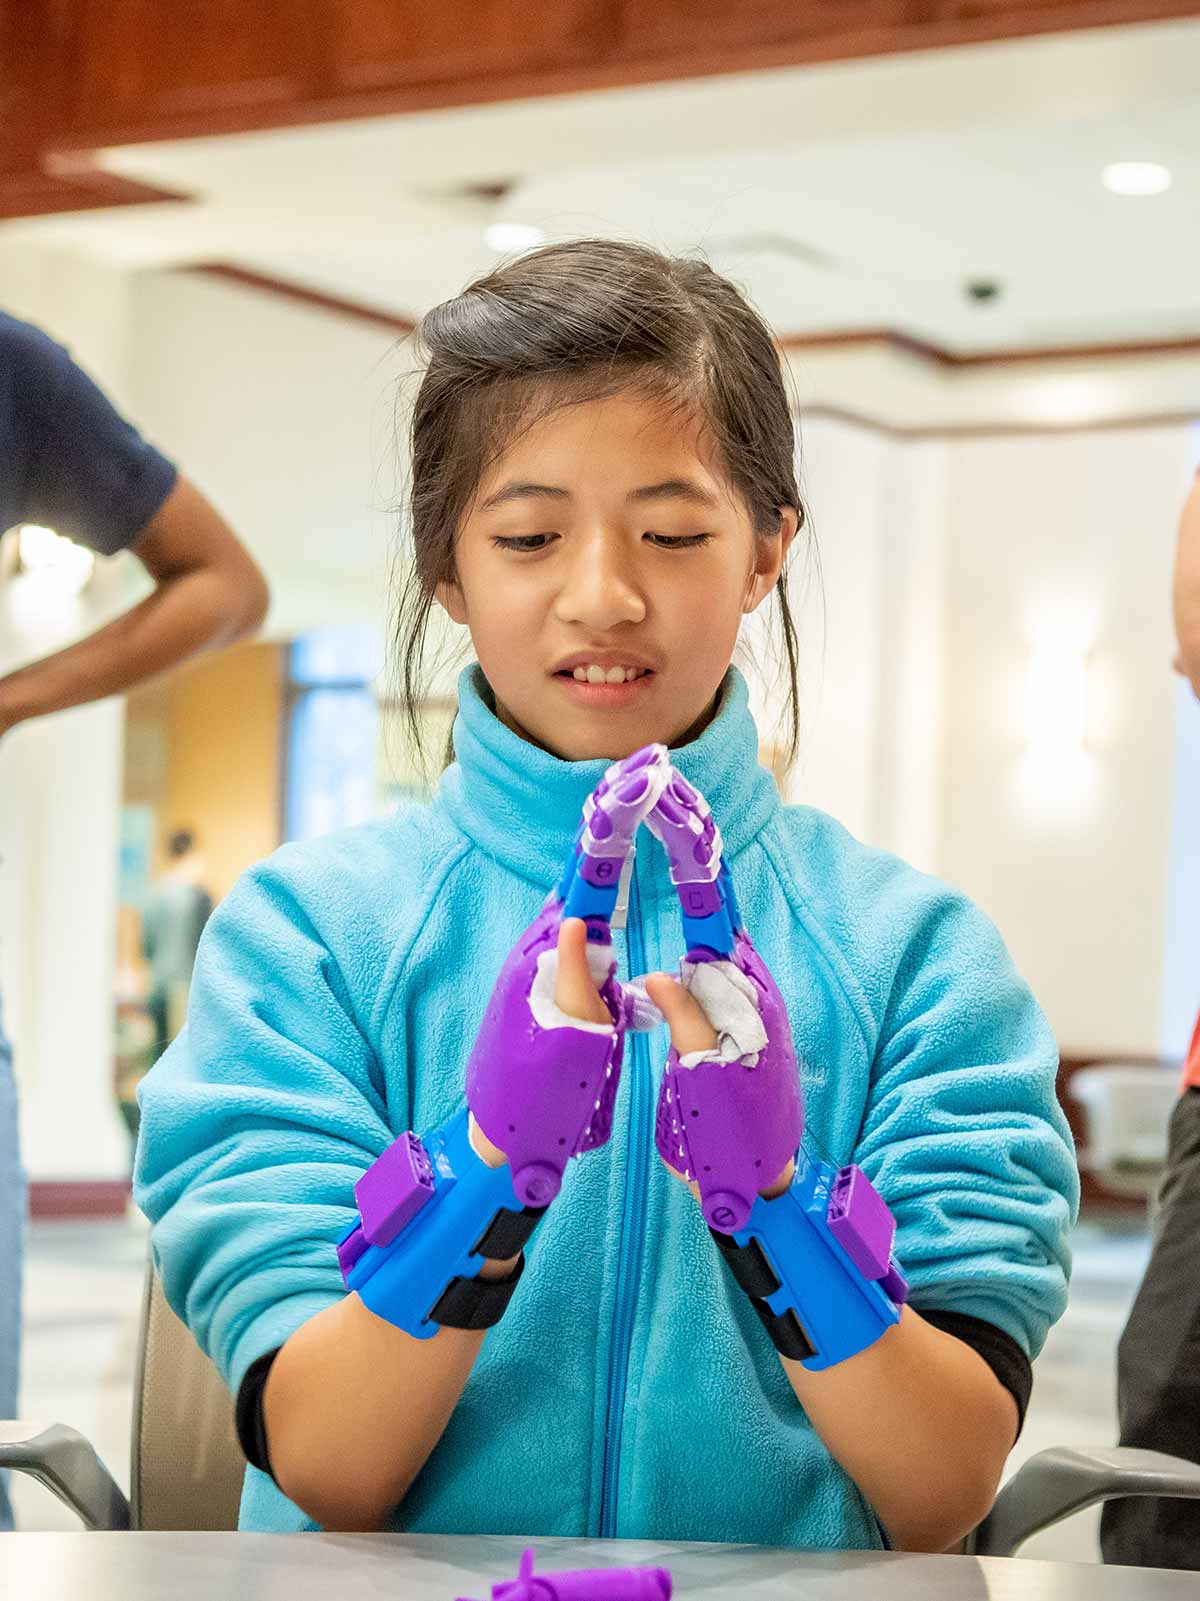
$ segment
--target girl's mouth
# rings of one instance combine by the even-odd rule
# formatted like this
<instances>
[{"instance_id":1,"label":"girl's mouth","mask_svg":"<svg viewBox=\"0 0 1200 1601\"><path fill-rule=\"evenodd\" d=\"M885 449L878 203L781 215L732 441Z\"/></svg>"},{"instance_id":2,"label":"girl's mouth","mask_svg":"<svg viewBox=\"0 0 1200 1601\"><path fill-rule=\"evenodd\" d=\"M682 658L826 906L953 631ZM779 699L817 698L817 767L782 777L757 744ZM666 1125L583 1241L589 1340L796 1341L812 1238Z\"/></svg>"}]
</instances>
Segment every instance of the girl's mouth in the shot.
<instances>
[{"instance_id":1,"label":"girl's mouth","mask_svg":"<svg viewBox=\"0 0 1200 1601\"><path fill-rule=\"evenodd\" d=\"M632 667L626 668L616 667L605 669L596 665L564 670L552 675L575 704L594 709L623 709L645 695L658 675L652 670Z\"/></svg>"}]
</instances>

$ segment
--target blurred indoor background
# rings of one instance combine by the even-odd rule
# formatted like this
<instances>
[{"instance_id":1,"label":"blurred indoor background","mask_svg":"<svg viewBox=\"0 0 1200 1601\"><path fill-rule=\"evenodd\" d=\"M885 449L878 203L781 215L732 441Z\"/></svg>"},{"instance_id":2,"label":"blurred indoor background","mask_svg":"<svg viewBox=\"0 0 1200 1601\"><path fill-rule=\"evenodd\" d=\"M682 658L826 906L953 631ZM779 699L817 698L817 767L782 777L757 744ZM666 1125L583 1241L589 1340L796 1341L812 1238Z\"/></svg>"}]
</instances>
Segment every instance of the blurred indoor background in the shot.
<instances>
[{"instance_id":1,"label":"blurred indoor background","mask_svg":"<svg viewBox=\"0 0 1200 1601\"><path fill-rule=\"evenodd\" d=\"M992 914L1055 1027L1087 1187L1071 1306L1035 1370L1034 1402L1013 1463L1045 1444L1115 1440L1114 1345L1145 1258L1147 1201L1164 1158L1166 1119L1200 990L1200 708L1172 672L1169 579L1177 512L1200 453L1200 25L1183 6L786 6L658 0L646 7L549 6L518 31L515 7L490 0L464 25L398 26L406 7L347 5L318 41L305 5L194 8L173 38L147 34L155 7L82 8L69 40L26 37L5 100L6 153L0 167L0 306L63 340L134 421L218 504L268 574L274 602L262 637L130 694L22 727L0 744L0 970L21 1091L33 1214L23 1413L81 1426L123 1476L144 1226L127 1211L133 1089L157 1047L145 918L172 834L192 834L191 878L213 900L276 845L378 814L430 781L405 758L388 655L390 599L404 574L402 420L418 362L410 334L421 313L507 253L547 239L600 231L704 255L749 290L787 352L802 413L803 475L819 557L799 551L793 578L805 650L803 755L779 780L789 798L830 810L854 832L960 885ZM0 671L83 633L149 586L132 555L97 562L35 530L11 531L0 554ZM444 744L462 642L448 635L425 715L435 749ZM748 638L746 661L764 731L783 708L769 643ZM1026 1549L1095 1561L1095 1514L1083 1514ZM15 1489L23 1528L72 1527L72 1518L35 1484ZM181 984L163 1002L170 1031L187 1003ZM1102 9L1121 25L1080 29Z\"/></svg>"}]
</instances>

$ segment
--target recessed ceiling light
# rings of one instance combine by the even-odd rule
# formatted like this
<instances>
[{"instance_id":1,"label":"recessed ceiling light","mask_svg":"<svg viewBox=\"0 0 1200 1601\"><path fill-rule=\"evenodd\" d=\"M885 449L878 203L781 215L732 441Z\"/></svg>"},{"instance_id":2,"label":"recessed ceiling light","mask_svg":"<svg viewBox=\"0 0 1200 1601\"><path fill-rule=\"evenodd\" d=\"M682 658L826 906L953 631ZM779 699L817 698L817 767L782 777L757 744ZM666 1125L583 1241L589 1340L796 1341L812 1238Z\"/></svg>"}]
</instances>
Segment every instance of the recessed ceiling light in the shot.
<instances>
[{"instance_id":1,"label":"recessed ceiling light","mask_svg":"<svg viewBox=\"0 0 1200 1601\"><path fill-rule=\"evenodd\" d=\"M513 222L495 222L484 230L484 239L489 248L499 253L522 251L534 248L545 241L545 232L537 226Z\"/></svg>"},{"instance_id":2,"label":"recessed ceiling light","mask_svg":"<svg viewBox=\"0 0 1200 1601\"><path fill-rule=\"evenodd\" d=\"M1141 161L1124 161L1108 164L1101 174L1103 185L1113 193L1125 196L1153 196L1163 193L1171 186L1172 178L1170 171L1160 163Z\"/></svg>"}]
</instances>

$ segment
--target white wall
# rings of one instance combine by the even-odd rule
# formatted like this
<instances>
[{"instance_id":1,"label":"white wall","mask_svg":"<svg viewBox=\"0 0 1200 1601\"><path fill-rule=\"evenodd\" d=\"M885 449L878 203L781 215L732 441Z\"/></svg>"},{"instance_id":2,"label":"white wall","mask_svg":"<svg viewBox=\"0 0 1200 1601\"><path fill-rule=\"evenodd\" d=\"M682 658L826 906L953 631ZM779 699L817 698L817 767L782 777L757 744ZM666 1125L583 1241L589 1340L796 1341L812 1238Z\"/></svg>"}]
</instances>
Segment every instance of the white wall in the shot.
<instances>
[{"instance_id":1,"label":"white wall","mask_svg":"<svg viewBox=\"0 0 1200 1601\"><path fill-rule=\"evenodd\" d=\"M944 571L946 563L945 452L941 445L900 441L859 424L819 416L802 428L802 493L810 516L808 548L802 532L792 563L791 592L801 644L801 750L789 783L789 798L830 811L858 836L899 852L928 871L937 866L942 734L941 678L946 626ZM752 674L755 714L768 737L780 710L786 680L780 665L758 645L755 658L768 670Z\"/></svg>"},{"instance_id":2,"label":"white wall","mask_svg":"<svg viewBox=\"0 0 1200 1601\"><path fill-rule=\"evenodd\" d=\"M273 588L269 632L287 637L324 621L385 621L396 524L393 508L399 496L394 432L397 385L413 367L408 347L384 330L199 274L153 273L139 278L134 299L131 383L139 413L153 419L156 436L228 518L264 567Z\"/></svg>"},{"instance_id":3,"label":"white wall","mask_svg":"<svg viewBox=\"0 0 1200 1601\"><path fill-rule=\"evenodd\" d=\"M1170 776L1176 732L1169 601L1171 554L1193 449L1187 427L1175 426L957 441L950 446L952 528L943 869L989 909L1050 1016L1064 1050L1153 1053L1159 1048L1171 841ZM1045 639L1073 641L1089 658L1089 721L1086 746L1072 762L1036 759L1026 750L1023 695L1030 650ZM1200 789L1190 803L1200 812Z\"/></svg>"}]
</instances>

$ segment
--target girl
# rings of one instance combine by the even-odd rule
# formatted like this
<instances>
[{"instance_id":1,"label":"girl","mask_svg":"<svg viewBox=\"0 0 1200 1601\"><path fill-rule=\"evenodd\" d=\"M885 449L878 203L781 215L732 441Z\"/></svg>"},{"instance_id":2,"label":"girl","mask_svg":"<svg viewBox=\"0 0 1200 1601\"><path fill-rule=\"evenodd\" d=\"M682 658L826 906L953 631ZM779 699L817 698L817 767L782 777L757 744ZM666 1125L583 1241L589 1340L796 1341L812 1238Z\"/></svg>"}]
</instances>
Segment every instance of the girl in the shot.
<instances>
[{"instance_id":1,"label":"girl","mask_svg":"<svg viewBox=\"0 0 1200 1601\"><path fill-rule=\"evenodd\" d=\"M137 1187L167 1295L235 1393L249 1457L240 1523L252 1529L370 1528L945 1549L986 1513L1029 1395L1030 1361L1063 1306L1077 1183L1069 1136L1055 1100L1053 1037L988 920L961 895L854 840L824 814L784 805L761 766L745 683L730 664L742 619L774 591L782 614L796 739L795 642L782 568L802 521L791 413L770 334L733 287L704 265L605 240L545 248L486 277L424 319L430 361L415 406L411 447L415 569L401 644L408 704L416 705L423 634L434 603L469 630L478 662L461 674L453 761L433 802L318 842L288 846L246 875L208 925L195 974L188 1030L144 1082ZM464 1070L504 957L557 881L585 799L609 763L655 740L713 808L747 928L785 1000L801 1070L810 1146L863 1168L891 1206L911 1295L898 1324L867 1350L819 1374L780 1357L718 1255L693 1196L649 1149L664 1037L630 1036L610 1140L575 1164L528 1249L525 1280L490 1333L448 1327L417 1341L344 1292L335 1247L355 1219L353 1184L402 1130L440 1127L463 1102ZM631 871L621 978L675 961L679 913L663 852L647 840ZM557 1002L573 1018L599 1017L579 924L563 924ZM706 1042L704 1015L662 977L650 983L681 1053ZM488 1262L480 1278L512 1276L507 1262Z\"/></svg>"}]
</instances>

